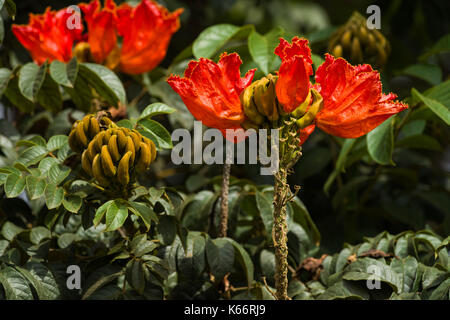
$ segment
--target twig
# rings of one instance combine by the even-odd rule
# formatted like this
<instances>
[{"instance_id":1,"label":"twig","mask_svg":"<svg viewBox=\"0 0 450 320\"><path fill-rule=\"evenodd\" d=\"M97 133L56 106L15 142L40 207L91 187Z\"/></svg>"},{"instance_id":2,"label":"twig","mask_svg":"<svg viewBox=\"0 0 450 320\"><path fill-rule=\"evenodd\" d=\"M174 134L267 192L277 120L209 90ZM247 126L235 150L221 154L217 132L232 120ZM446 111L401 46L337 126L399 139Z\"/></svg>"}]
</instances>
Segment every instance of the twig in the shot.
<instances>
[{"instance_id":1,"label":"twig","mask_svg":"<svg viewBox=\"0 0 450 320\"><path fill-rule=\"evenodd\" d=\"M228 203L229 185L231 165L230 162L232 161L227 161L231 157L231 153L227 152L226 155L227 160L226 160L223 166L222 184L221 197L221 202L220 221L219 228L218 237L227 237L228 217Z\"/></svg>"},{"instance_id":2,"label":"twig","mask_svg":"<svg viewBox=\"0 0 450 320\"><path fill-rule=\"evenodd\" d=\"M266 277L264 276L262 277L263 283L265 287L274 298L277 299L275 292L274 293L272 289L271 291L271 289L268 285L266 281Z\"/></svg>"}]
</instances>

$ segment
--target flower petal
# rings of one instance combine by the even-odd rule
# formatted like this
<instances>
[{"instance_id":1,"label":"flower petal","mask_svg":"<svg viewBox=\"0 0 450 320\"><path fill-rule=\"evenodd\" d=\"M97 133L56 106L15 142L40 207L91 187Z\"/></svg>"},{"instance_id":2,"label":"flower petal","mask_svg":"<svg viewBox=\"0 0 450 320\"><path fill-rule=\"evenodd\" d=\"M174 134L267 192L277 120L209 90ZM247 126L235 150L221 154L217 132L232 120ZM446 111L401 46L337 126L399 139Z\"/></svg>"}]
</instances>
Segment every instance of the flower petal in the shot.
<instances>
[{"instance_id":1,"label":"flower petal","mask_svg":"<svg viewBox=\"0 0 450 320\"><path fill-rule=\"evenodd\" d=\"M284 111L289 113L296 109L308 96L309 88L309 78L312 73L312 64L311 53L307 40L294 37L291 44L287 41L281 38L280 43L274 52L281 58L282 62L278 74L278 78L276 86L276 91L278 100L283 106Z\"/></svg>"},{"instance_id":2,"label":"flower petal","mask_svg":"<svg viewBox=\"0 0 450 320\"><path fill-rule=\"evenodd\" d=\"M84 3L78 4L83 12L88 28L88 41L91 53L94 59L97 63L103 63L109 53L113 50L117 43L115 9L115 3L111 0L106 0L105 7L101 10L99 0L94 0L88 4Z\"/></svg>"},{"instance_id":3,"label":"flower petal","mask_svg":"<svg viewBox=\"0 0 450 320\"><path fill-rule=\"evenodd\" d=\"M243 79L240 76L239 68L241 64L241 60L237 54L223 54L217 64L208 59L202 58L197 61L190 62L186 70L183 78L176 76L172 76L167 80L171 87L178 93L189 110L197 120L202 121L206 126L220 129L223 133L227 129L234 129L239 128L245 116L240 101L239 94L250 84L254 71L249 71Z\"/></svg>"},{"instance_id":4,"label":"flower petal","mask_svg":"<svg viewBox=\"0 0 450 320\"><path fill-rule=\"evenodd\" d=\"M74 13L65 9L57 11L53 11L48 7L44 14L35 15L30 13L29 25L12 25L12 32L23 46L29 51L34 61L38 64L42 64L48 59L49 61L58 60L65 62L69 61L72 56L72 48L74 41L80 39L82 31L82 25L77 28L69 28L68 22Z\"/></svg>"},{"instance_id":5,"label":"flower petal","mask_svg":"<svg viewBox=\"0 0 450 320\"><path fill-rule=\"evenodd\" d=\"M323 109L317 114L316 119L317 126L326 132L339 137L348 138L357 138L367 133L379 125L385 120L391 116L407 108L408 106L399 102L394 101L396 95L392 94L386 95L382 94L382 87L379 73L375 71L368 65L351 66L348 62L341 58L336 59L328 54L325 61L318 69L316 74L317 88L320 92L324 101Z\"/></svg>"},{"instance_id":6,"label":"flower petal","mask_svg":"<svg viewBox=\"0 0 450 320\"><path fill-rule=\"evenodd\" d=\"M123 72L130 74L138 74L150 71L154 68L162 61L165 56L172 34L179 29L179 17L184 9L179 9L171 13L164 7L150 0L143 0L140 4L133 8L129 5L125 3L121 5L117 8L117 26L119 34L123 36L123 40L120 63L120 67Z\"/></svg>"}]
</instances>

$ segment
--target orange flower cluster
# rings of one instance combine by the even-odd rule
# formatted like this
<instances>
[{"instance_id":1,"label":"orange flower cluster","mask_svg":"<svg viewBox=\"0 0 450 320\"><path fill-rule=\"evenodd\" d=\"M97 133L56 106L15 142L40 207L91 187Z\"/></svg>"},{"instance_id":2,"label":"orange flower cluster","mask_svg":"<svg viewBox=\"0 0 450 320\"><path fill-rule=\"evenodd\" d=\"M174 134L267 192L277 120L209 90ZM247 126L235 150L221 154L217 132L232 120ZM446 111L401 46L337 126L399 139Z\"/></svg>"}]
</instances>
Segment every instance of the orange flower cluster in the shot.
<instances>
[{"instance_id":1,"label":"orange flower cluster","mask_svg":"<svg viewBox=\"0 0 450 320\"><path fill-rule=\"evenodd\" d=\"M309 81L313 73L311 53L307 40L294 37L291 44L282 38L275 52L281 59L276 86L276 98L286 113L291 113L302 105L311 103L310 89L316 90L323 97L323 107L316 115L313 123L300 130L300 138L302 144L314 130L316 126L329 134L345 138L357 138L369 132L391 116L407 108L405 104L395 101L397 96L391 93L387 95L382 93L379 73L373 70L370 65L352 66L342 58L336 59L328 54L325 61L317 70L314 85ZM239 68L242 63L238 54L223 54L218 63L203 58L198 61L191 62L185 72L184 77L172 76L168 79L168 83L180 96L194 117L208 126L222 130L239 128L245 120L245 114L239 96L251 83L255 70L250 70L243 79L240 75Z\"/></svg>"},{"instance_id":2,"label":"orange flower cluster","mask_svg":"<svg viewBox=\"0 0 450 320\"><path fill-rule=\"evenodd\" d=\"M12 30L16 37L29 52L36 63L41 64L47 61L59 60L65 62L69 61L73 57L72 49L74 44L86 38L94 62L114 67L118 64L121 71L130 74L138 74L147 72L155 68L165 56L171 37L179 28L179 17L183 10L181 8L171 13L164 7L151 0L143 0L135 8L126 3L117 7L113 0L106 0L103 9L99 0L93 0L92 2L80 4L88 30L87 34L82 35L83 28L81 23L77 28L71 28L68 21L74 13L66 9L55 12L48 8L43 15L30 15L29 25L13 25ZM112 65L107 63L109 55L117 55L118 62ZM121 48L118 48L118 36L122 37Z\"/></svg>"}]
</instances>

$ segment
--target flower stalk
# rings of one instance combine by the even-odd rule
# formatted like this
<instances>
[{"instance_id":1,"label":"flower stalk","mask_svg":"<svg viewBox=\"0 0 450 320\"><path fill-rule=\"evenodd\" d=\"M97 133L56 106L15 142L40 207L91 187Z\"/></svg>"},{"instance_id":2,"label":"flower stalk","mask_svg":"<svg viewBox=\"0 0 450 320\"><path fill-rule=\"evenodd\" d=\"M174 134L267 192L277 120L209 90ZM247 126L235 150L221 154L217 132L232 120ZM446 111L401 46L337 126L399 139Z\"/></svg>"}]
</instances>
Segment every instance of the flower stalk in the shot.
<instances>
[{"instance_id":1,"label":"flower stalk","mask_svg":"<svg viewBox=\"0 0 450 320\"><path fill-rule=\"evenodd\" d=\"M275 296L277 300L290 300L287 294L288 284L288 265L287 258L288 254L287 239L287 211L286 206L289 201L292 201L296 194L292 194L287 178L292 168L301 156L300 136L296 121L290 120L283 120L283 125L280 129L280 163L278 171L274 175L275 180L274 189L274 198L273 203L274 207L272 236L275 252L275 283L276 291ZM297 192L300 189L296 188Z\"/></svg>"}]
</instances>

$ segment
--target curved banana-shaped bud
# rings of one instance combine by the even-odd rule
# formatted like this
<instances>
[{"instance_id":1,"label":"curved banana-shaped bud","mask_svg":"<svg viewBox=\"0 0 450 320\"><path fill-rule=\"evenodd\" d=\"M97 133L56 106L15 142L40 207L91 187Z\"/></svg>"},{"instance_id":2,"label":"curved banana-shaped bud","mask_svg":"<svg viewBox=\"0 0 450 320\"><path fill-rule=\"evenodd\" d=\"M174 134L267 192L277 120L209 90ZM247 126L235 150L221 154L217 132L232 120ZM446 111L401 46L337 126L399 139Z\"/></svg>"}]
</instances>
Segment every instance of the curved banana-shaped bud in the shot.
<instances>
[{"instance_id":1,"label":"curved banana-shaped bud","mask_svg":"<svg viewBox=\"0 0 450 320\"><path fill-rule=\"evenodd\" d=\"M152 157L150 148L146 143L142 142L140 142L140 149L139 158L135 166L136 172L141 173L147 170L147 169L151 162L151 157Z\"/></svg>"},{"instance_id":2,"label":"curved banana-shaped bud","mask_svg":"<svg viewBox=\"0 0 450 320\"><path fill-rule=\"evenodd\" d=\"M143 142L147 144L150 148L151 154L151 162L153 162L154 161L156 157L157 151L156 147L154 143L151 139L148 138L143 136L142 138Z\"/></svg>"},{"instance_id":3,"label":"curved banana-shaped bud","mask_svg":"<svg viewBox=\"0 0 450 320\"><path fill-rule=\"evenodd\" d=\"M361 63L363 59L360 43L358 38L356 37L354 37L352 42L351 57L352 61L358 62Z\"/></svg>"},{"instance_id":4,"label":"curved banana-shaped bud","mask_svg":"<svg viewBox=\"0 0 450 320\"><path fill-rule=\"evenodd\" d=\"M107 187L112 182L104 175L103 171L100 156L100 154L97 154L93 160L92 171L94 177L101 186Z\"/></svg>"},{"instance_id":5,"label":"curved banana-shaped bud","mask_svg":"<svg viewBox=\"0 0 450 320\"><path fill-rule=\"evenodd\" d=\"M100 132L100 127L98 122L96 118L92 116L90 119L89 128L89 134L91 138L92 138Z\"/></svg>"},{"instance_id":6,"label":"curved banana-shaped bud","mask_svg":"<svg viewBox=\"0 0 450 320\"><path fill-rule=\"evenodd\" d=\"M89 134L90 120L92 116L93 115L87 115L81 120L83 124L83 129L85 133Z\"/></svg>"},{"instance_id":7,"label":"curved banana-shaped bud","mask_svg":"<svg viewBox=\"0 0 450 320\"><path fill-rule=\"evenodd\" d=\"M101 162L103 170L106 176L111 177L115 175L116 173L116 168L113 163L111 156L106 145L103 145L101 151Z\"/></svg>"},{"instance_id":8,"label":"curved banana-shaped bud","mask_svg":"<svg viewBox=\"0 0 450 320\"><path fill-rule=\"evenodd\" d=\"M253 101L255 104L259 113L267 117L270 121L274 121L278 120L279 116L278 111L276 100L276 96L275 87L277 78L269 74L268 76L254 82L258 83L254 87Z\"/></svg>"},{"instance_id":9,"label":"curved banana-shaped bud","mask_svg":"<svg viewBox=\"0 0 450 320\"><path fill-rule=\"evenodd\" d=\"M151 153L151 162L153 162L155 160L157 152L156 147L153 141L149 139L149 141L148 145L150 149Z\"/></svg>"},{"instance_id":10,"label":"curved banana-shaped bud","mask_svg":"<svg viewBox=\"0 0 450 320\"><path fill-rule=\"evenodd\" d=\"M91 161L93 160L95 156L98 152L96 149L96 142L95 140L91 140L91 142L89 144L87 150L86 148L87 153L86 154L89 160Z\"/></svg>"},{"instance_id":11,"label":"curved banana-shaped bud","mask_svg":"<svg viewBox=\"0 0 450 320\"><path fill-rule=\"evenodd\" d=\"M116 162L120 160L120 156L117 143L117 135L112 135L108 142L108 150L114 162Z\"/></svg>"},{"instance_id":12,"label":"curved banana-shaped bud","mask_svg":"<svg viewBox=\"0 0 450 320\"><path fill-rule=\"evenodd\" d=\"M254 89L257 84L256 81L251 84L241 93L240 97L241 103L243 107L244 112L247 118L249 118L251 122L255 123L257 125L261 125L264 121L264 116L259 113L255 104L253 98Z\"/></svg>"},{"instance_id":13,"label":"curved banana-shaped bud","mask_svg":"<svg viewBox=\"0 0 450 320\"><path fill-rule=\"evenodd\" d=\"M350 30L346 30L343 34L341 38L341 43L343 47L343 48L348 49L352 48L351 47L351 43L352 33Z\"/></svg>"},{"instance_id":14,"label":"curved banana-shaped bud","mask_svg":"<svg viewBox=\"0 0 450 320\"><path fill-rule=\"evenodd\" d=\"M84 129L84 124L83 122L79 122L76 127L75 129L76 131L76 139L78 140L79 144L83 146L84 149L87 146L88 142Z\"/></svg>"},{"instance_id":15,"label":"curved banana-shaped bud","mask_svg":"<svg viewBox=\"0 0 450 320\"><path fill-rule=\"evenodd\" d=\"M117 178L120 184L124 185L125 186L129 183L130 179L129 172L130 163L130 159L132 152L128 151L122 158L119 163L117 173Z\"/></svg>"},{"instance_id":16,"label":"curved banana-shaped bud","mask_svg":"<svg viewBox=\"0 0 450 320\"><path fill-rule=\"evenodd\" d=\"M105 131L104 130L103 140L104 141L102 141L104 145L107 145L111 137L112 133L113 132L109 129Z\"/></svg>"},{"instance_id":17,"label":"curved banana-shaped bud","mask_svg":"<svg viewBox=\"0 0 450 320\"><path fill-rule=\"evenodd\" d=\"M311 90L309 90L308 95L304 102L291 113L293 117L298 119L304 116L310 104L311 100Z\"/></svg>"},{"instance_id":18,"label":"curved banana-shaped bud","mask_svg":"<svg viewBox=\"0 0 450 320\"><path fill-rule=\"evenodd\" d=\"M319 92L314 89L311 89L312 96L313 100L308 110L304 116L296 121L297 126L302 129L310 125L314 120L317 113L322 109L323 105L323 99Z\"/></svg>"},{"instance_id":19,"label":"curved banana-shaped bud","mask_svg":"<svg viewBox=\"0 0 450 320\"><path fill-rule=\"evenodd\" d=\"M139 132L136 130L134 129L129 132L129 135L132 139L134 144L135 150L135 152L138 152L140 148L141 136Z\"/></svg>"},{"instance_id":20,"label":"curved banana-shaped bud","mask_svg":"<svg viewBox=\"0 0 450 320\"><path fill-rule=\"evenodd\" d=\"M81 147L80 145L77 136L77 131L74 129L72 129L69 135L68 142L72 150L78 153L82 151L83 149L82 145Z\"/></svg>"},{"instance_id":21,"label":"curved banana-shaped bud","mask_svg":"<svg viewBox=\"0 0 450 320\"><path fill-rule=\"evenodd\" d=\"M134 145L133 140L129 135L127 138L127 143L125 148L125 152L131 152L131 163L134 163L135 157L135 153L136 153Z\"/></svg>"},{"instance_id":22,"label":"curved banana-shaped bud","mask_svg":"<svg viewBox=\"0 0 450 320\"><path fill-rule=\"evenodd\" d=\"M119 150L119 152L124 152L126 146L128 141L127 138L122 130L118 129L116 132L117 138L117 143Z\"/></svg>"},{"instance_id":23,"label":"curved banana-shaped bud","mask_svg":"<svg viewBox=\"0 0 450 320\"><path fill-rule=\"evenodd\" d=\"M94 144L94 148L97 153L100 153L103 143L103 136L105 135L105 131L102 131L98 133L93 140Z\"/></svg>"},{"instance_id":24,"label":"curved banana-shaped bud","mask_svg":"<svg viewBox=\"0 0 450 320\"><path fill-rule=\"evenodd\" d=\"M343 55L343 50L342 46L338 44L339 45L337 45L333 48L332 52L331 52L334 57L339 58L337 57L342 57Z\"/></svg>"},{"instance_id":25,"label":"curved banana-shaped bud","mask_svg":"<svg viewBox=\"0 0 450 320\"><path fill-rule=\"evenodd\" d=\"M89 158L89 156L87 154L87 150L85 150L82 154L81 161L82 167L85 172L89 175L91 176L93 175L91 161Z\"/></svg>"}]
</instances>

